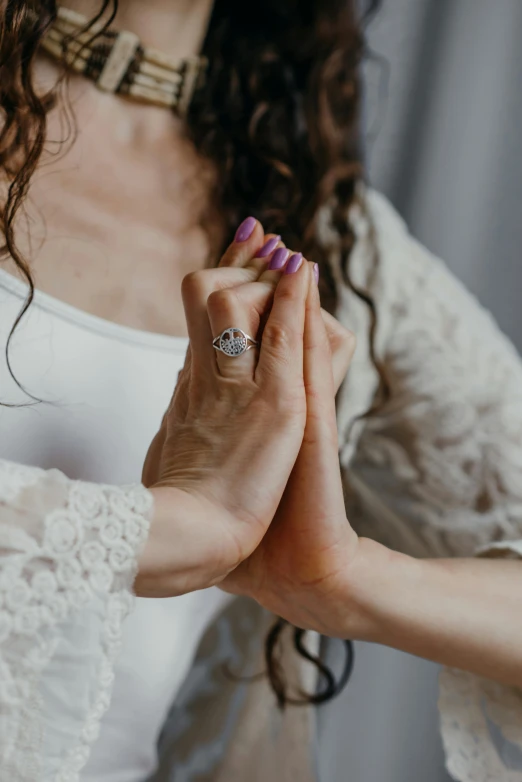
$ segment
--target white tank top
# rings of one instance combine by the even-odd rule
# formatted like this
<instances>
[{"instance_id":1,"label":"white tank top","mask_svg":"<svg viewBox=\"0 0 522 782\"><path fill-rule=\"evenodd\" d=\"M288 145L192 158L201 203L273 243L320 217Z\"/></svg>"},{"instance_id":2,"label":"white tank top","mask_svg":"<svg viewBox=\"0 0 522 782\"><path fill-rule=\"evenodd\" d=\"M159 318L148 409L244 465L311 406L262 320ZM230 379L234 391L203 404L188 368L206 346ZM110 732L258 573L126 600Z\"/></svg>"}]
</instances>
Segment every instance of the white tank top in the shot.
<instances>
[{"instance_id":1,"label":"white tank top","mask_svg":"<svg viewBox=\"0 0 522 782\"><path fill-rule=\"evenodd\" d=\"M28 399L9 376L4 353L5 342L28 291L24 284L0 269L0 402L27 406L11 408L0 405L0 458L46 468L58 468L71 478L108 483L139 482L144 456L169 401L186 352L188 340L143 332L102 320L39 292L12 340L9 356L14 374L24 388L43 402L27 407ZM116 671L112 702L103 720L100 736L81 778L82 782L140 782L156 768L156 742L165 716L188 671L198 643L207 625L230 598L216 588L169 599L140 600L126 624L122 651Z\"/></svg>"}]
</instances>

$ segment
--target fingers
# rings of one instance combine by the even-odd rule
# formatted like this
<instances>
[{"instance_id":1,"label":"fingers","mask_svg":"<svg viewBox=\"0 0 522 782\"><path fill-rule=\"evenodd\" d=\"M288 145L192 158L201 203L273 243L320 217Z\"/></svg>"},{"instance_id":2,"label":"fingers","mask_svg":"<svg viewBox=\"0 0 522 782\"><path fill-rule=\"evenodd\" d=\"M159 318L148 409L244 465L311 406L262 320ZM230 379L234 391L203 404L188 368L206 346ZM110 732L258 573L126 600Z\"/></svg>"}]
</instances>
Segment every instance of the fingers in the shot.
<instances>
[{"instance_id":1,"label":"fingers","mask_svg":"<svg viewBox=\"0 0 522 782\"><path fill-rule=\"evenodd\" d=\"M339 321L325 310L321 310L322 316L328 339L332 358L332 364L335 394L337 392L346 376L356 348L356 338L354 334L339 323Z\"/></svg>"},{"instance_id":2,"label":"fingers","mask_svg":"<svg viewBox=\"0 0 522 782\"><path fill-rule=\"evenodd\" d=\"M256 253L262 249L265 242L263 226L251 216L243 221L236 232L234 240L224 253L219 264L220 267L226 266L231 267L247 267L255 268L257 272L264 266L264 262L262 258L253 259Z\"/></svg>"},{"instance_id":3,"label":"fingers","mask_svg":"<svg viewBox=\"0 0 522 782\"><path fill-rule=\"evenodd\" d=\"M284 250L284 245L279 235L271 234L264 234L261 224L252 218L247 218L236 233L236 237L224 254L218 266L227 266L248 268L255 271L258 276L268 269L272 271L281 271L290 254L289 251L276 253L280 250ZM244 226L246 231L251 230L252 232L246 240L237 241L238 234L242 239ZM274 275L276 282L279 275Z\"/></svg>"},{"instance_id":4,"label":"fingers","mask_svg":"<svg viewBox=\"0 0 522 782\"><path fill-rule=\"evenodd\" d=\"M255 340L262 320L270 309L272 295L282 276L287 272L289 278L298 273L303 261L301 253L291 254L280 241L280 237L271 235L264 236L261 224L253 218L247 218L238 229L234 241L225 253L218 269L204 270L190 274L184 280L182 286L183 301L192 351L192 367L197 372L215 374L216 365L220 373L230 377L254 374L257 352L253 349L236 357L216 350L213 341L222 334L224 341L218 344L225 350L241 349L242 332ZM283 302L287 294L292 299L290 283L283 283L280 297ZM247 287L257 278L260 287ZM227 333L222 333L229 329L237 329ZM297 348L302 354L302 344Z\"/></svg>"},{"instance_id":5,"label":"fingers","mask_svg":"<svg viewBox=\"0 0 522 782\"><path fill-rule=\"evenodd\" d=\"M216 337L223 334L222 347L226 350L242 349L246 346L240 330L257 342L261 319L271 303L275 287L270 283L250 282L236 287L219 290L210 294L207 302L208 316L212 332ZM234 378L253 378L259 352L255 346L238 356L231 356L217 350L215 358L220 374L225 377Z\"/></svg>"},{"instance_id":6,"label":"fingers","mask_svg":"<svg viewBox=\"0 0 522 782\"><path fill-rule=\"evenodd\" d=\"M302 259L302 254L298 253L293 253L280 243L277 248L272 254L264 269L260 274L259 279L264 282L269 282L276 285L287 267L291 262L290 268L298 268Z\"/></svg>"},{"instance_id":7,"label":"fingers","mask_svg":"<svg viewBox=\"0 0 522 782\"><path fill-rule=\"evenodd\" d=\"M213 338L221 334L210 327L207 310L207 298L215 291L219 291L255 280L266 266L272 253L271 247L280 246L279 237L265 237L261 224L253 218L247 218L238 228L234 240L223 256L218 269L206 269L187 275L182 284L182 294L190 341L194 349L194 370L199 371L209 371L215 369ZM278 274L273 279L277 281Z\"/></svg>"},{"instance_id":8,"label":"fingers","mask_svg":"<svg viewBox=\"0 0 522 782\"><path fill-rule=\"evenodd\" d=\"M331 315L320 308L320 299L317 286L311 286L307 303L304 337L304 372L307 391L307 407L309 415L307 426L313 426L314 422L321 424L328 420L332 429L336 432L335 410L335 395L345 377L355 350L356 342L354 334L346 329Z\"/></svg>"},{"instance_id":9,"label":"fingers","mask_svg":"<svg viewBox=\"0 0 522 782\"><path fill-rule=\"evenodd\" d=\"M347 534L353 535L346 521L344 501L339 472L338 437L335 404L335 386L332 365L332 355L326 322L330 331L340 335L339 329L321 312L318 287L315 283L310 287L307 301L303 343L304 351L304 380L306 392L306 425L302 444L295 468L301 479L301 486L306 487L310 480L315 481L316 492L310 492L308 510L319 523L312 531L309 527L301 532L306 533L315 551L331 552ZM298 525L294 532L299 535L301 531Z\"/></svg>"},{"instance_id":10,"label":"fingers","mask_svg":"<svg viewBox=\"0 0 522 782\"><path fill-rule=\"evenodd\" d=\"M182 281L182 296L191 347L192 363L195 371L215 374L215 351L212 345L213 338L218 334L213 333L209 320L207 305L208 298L214 291L221 291L250 281L257 276L251 271L241 268L220 268L216 269L207 269L189 274Z\"/></svg>"},{"instance_id":11,"label":"fingers","mask_svg":"<svg viewBox=\"0 0 522 782\"><path fill-rule=\"evenodd\" d=\"M320 305L320 299L317 284L310 287L306 304L306 315L303 340L304 358L304 374L307 393L307 429L316 422L325 421L332 417L335 425L335 388L332 363L332 353L323 314Z\"/></svg>"},{"instance_id":12,"label":"fingers","mask_svg":"<svg viewBox=\"0 0 522 782\"><path fill-rule=\"evenodd\" d=\"M276 395L283 392L286 394L293 384L300 383L302 389L303 355L303 339L305 312L308 289L312 283L312 273L310 264L304 263L301 259L285 270L276 288L271 311L265 324L256 374L256 378L262 384L273 385L272 391Z\"/></svg>"}]
</instances>

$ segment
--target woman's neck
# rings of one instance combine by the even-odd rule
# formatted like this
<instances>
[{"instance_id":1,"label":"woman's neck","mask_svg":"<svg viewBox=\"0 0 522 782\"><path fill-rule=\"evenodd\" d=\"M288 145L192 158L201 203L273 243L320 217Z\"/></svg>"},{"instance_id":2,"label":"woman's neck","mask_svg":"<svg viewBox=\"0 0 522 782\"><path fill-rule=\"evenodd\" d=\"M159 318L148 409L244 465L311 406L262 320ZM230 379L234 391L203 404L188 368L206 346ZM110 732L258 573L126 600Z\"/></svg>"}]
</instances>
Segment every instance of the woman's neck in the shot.
<instances>
[{"instance_id":1,"label":"woman's neck","mask_svg":"<svg viewBox=\"0 0 522 782\"><path fill-rule=\"evenodd\" d=\"M145 0L119 0L117 14L114 24L115 28L134 32L146 46L154 47L169 55L180 59L199 53L208 25L214 0ZM100 8L100 0L64 0L63 5L85 15L89 19L94 17Z\"/></svg>"},{"instance_id":2,"label":"woman's neck","mask_svg":"<svg viewBox=\"0 0 522 782\"><path fill-rule=\"evenodd\" d=\"M212 165L201 160L191 142L186 138L183 122L167 109L142 104L99 90L92 81L71 71L67 86L68 103L72 106L78 132L66 155L56 156L53 146L33 180L28 205L31 210L31 244L23 242L24 226L18 232L25 256L31 259L38 287L48 294L95 315L140 329L180 335L186 334L180 291L183 275L204 267L223 239L223 227L218 214L211 220L207 215L215 175ZM120 0L121 7L114 29L134 31L144 43L178 58L196 53L205 34L212 0L193 0L189 11L187 0ZM62 69L43 53L36 63L38 77L44 88L53 87ZM48 116L47 139L62 139L64 124L61 101ZM101 0L63 0L64 5L92 19L101 5Z\"/></svg>"}]
</instances>

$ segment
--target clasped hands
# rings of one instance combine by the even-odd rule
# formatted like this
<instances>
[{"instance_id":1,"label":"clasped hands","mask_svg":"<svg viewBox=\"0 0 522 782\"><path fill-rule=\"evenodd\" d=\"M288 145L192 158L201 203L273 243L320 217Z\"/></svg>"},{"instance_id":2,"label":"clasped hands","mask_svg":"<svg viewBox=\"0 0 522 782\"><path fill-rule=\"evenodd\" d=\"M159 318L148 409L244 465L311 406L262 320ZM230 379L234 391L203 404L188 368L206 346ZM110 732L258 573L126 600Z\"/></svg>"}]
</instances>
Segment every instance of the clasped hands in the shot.
<instances>
[{"instance_id":1,"label":"clasped hands","mask_svg":"<svg viewBox=\"0 0 522 782\"><path fill-rule=\"evenodd\" d=\"M321 308L312 265L287 251L275 237L266 237L260 224L251 219L242 225L218 268L193 273L184 280L182 293L190 340L186 362L159 431L146 458L142 479L154 496L154 513L148 540L139 560L135 587L138 595L165 597L216 585L230 592L247 595L296 626L337 637L381 643L521 688L520 563L478 559L416 559L356 535L346 517L338 453L334 395L346 374L354 348L354 337ZM234 358L214 350L213 339L232 326L259 340L259 348Z\"/></svg>"},{"instance_id":2,"label":"clasped hands","mask_svg":"<svg viewBox=\"0 0 522 782\"><path fill-rule=\"evenodd\" d=\"M189 350L170 405L148 453L142 479L154 494L155 508L149 539L140 559L135 591L142 596L170 596L215 585L235 594L245 594L297 626L336 636L359 636L357 596L360 592L366 555L346 516L338 454L335 395L347 371L355 346L355 337L321 308L314 265L289 252L276 237L264 235L262 226L251 218L241 228L217 268L192 273L183 280L182 293L190 340ZM214 350L213 338L229 327L239 328L260 341L260 347L234 358Z\"/></svg>"}]
</instances>

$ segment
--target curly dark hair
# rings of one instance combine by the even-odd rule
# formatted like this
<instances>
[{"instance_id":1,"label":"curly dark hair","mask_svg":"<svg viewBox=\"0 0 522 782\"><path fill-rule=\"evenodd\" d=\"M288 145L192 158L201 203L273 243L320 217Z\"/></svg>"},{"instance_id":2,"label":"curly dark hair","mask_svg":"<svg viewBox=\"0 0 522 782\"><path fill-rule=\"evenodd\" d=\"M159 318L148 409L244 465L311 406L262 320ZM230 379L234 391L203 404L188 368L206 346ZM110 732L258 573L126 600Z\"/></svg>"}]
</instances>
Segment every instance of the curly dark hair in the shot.
<instances>
[{"instance_id":1,"label":"curly dark hair","mask_svg":"<svg viewBox=\"0 0 522 782\"><path fill-rule=\"evenodd\" d=\"M372 358L381 377L381 388L386 389L385 376L373 349L376 317L373 299L350 279L350 254L355 239L347 215L357 196L357 185L364 176L359 121L361 98L360 65L365 52L364 23L379 6L379 0L368 0L364 12L355 0L269 0L256 4L255 15L245 0L216 0L202 51L210 61L206 82L193 97L185 127L198 152L212 162L217 172L213 202L218 204L225 223L225 246L232 238L235 228L246 215L256 215L268 232L280 233L284 241L321 266L321 295L326 308L335 310L336 288L326 249L318 240L317 223L322 209L328 206L346 283L370 308ZM1 7L0 48L0 169L9 186L0 208L0 227L4 238L0 258L12 258L29 286L29 296L13 330L33 300L34 288L29 261L19 250L15 234L15 218L23 203L46 142L47 115L60 99L61 80L47 95L38 95L33 79L34 60L41 40L57 15L56 0L2 0ZM277 639L283 624L279 622L266 644L269 674L281 706L288 700L276 661ZM93 23L102 18L108 27L116 15L118 0L104 0ZM329 697L340 688L323 670L327 686L324 692L311 698L316 703ZM296 648L306 656L300 630L295 633ZM9 341L6 347L9 366Z\"/></svg>"}]
</instances>

